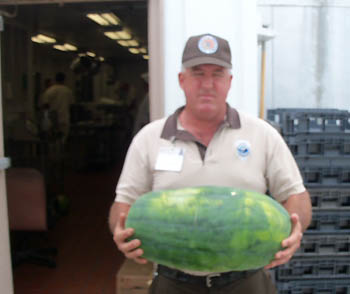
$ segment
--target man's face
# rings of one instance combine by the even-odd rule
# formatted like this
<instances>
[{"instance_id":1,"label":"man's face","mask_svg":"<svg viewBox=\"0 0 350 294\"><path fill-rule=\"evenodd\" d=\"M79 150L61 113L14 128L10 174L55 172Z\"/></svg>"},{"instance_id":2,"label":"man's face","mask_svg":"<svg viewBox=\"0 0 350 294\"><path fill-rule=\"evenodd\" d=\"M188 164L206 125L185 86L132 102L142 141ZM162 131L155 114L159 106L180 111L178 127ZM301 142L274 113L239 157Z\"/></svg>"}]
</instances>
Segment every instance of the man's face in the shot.
<instances>
[{"instance_id":1,"label":"man's face","mask_svg":"<svg viewBox=\"0 0 350 294\"><path fill-rule=\"evenodd\" d=\"M185 94L186 98L186 109L190 110L192 114L201 119L208 120L212 119L225 113L226 109L226 98L231 85L232 76L227 68L216 65L208 64L204 64L188 68L179 74L179 83Z\"/></svg>"}]
</instances>

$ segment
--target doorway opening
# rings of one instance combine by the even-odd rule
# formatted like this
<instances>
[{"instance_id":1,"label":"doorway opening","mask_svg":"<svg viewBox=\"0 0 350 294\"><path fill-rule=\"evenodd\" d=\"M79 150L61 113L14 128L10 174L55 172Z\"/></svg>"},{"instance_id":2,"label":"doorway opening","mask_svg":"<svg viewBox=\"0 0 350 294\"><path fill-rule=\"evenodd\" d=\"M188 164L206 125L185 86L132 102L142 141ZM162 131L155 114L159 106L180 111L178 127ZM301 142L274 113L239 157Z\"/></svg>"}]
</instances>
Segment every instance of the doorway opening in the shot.
<instances>
[{"instance_id":1,"label":"doorway opening","mask_svg":"<svg viewBox=\"0 0 350 294\"><path fill-rule=\"evenodd\" d=\"M5 156L11 157L12 168L30 168L38 170L44 176L47 198L48 232L38 242L55 246L58 250L57 265L55 269L23 263L13 268L15 294L44 292L51 293L81 293L114 293L116 273L123 260L112 241L107 224L108 209L114 198L114 191L127 148L134 133L134 124L139 106L147 91L144 76L148 72L147 1L85 1L63 0L58 4L51 1L17 1L18 5L11 5L11 1L4 0L0 5L0 12L4 20L4 30L2 34L2 78ZM69 106L69 132L65 135L60 128L59 110L46 112L48 104L44 97L46 91L55 80L57 73L65 73L64 84L71 90L73 99Z\"/></svg>"}]
</instances>

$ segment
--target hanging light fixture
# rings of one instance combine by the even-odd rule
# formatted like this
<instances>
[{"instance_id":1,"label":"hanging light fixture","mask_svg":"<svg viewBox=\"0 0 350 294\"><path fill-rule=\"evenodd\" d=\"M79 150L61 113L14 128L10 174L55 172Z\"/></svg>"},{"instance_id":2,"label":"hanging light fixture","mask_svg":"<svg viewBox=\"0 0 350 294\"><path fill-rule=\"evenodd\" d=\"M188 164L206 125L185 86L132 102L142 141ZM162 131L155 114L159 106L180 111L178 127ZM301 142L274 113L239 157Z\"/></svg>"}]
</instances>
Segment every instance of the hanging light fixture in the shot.
<instances>
[{"instance_id":1,"label":"hanging light fixture","mask_svg":"<svg viewBox=\"0 0 350 294\"><path fill-rule=\"evenodd\" d=\"M48 44L56 43L56 39L53 38L45 35L43 34L39 34L35 36L30 37L32 38L30 39L34 42L43 44L47 44L50 43Z\"/></svg>"},{"instance_id":2,"label":"hanging light fixture","mask_svg":"<svg viewBox=\"0 0 350 294\"><path fill-rule=\"evenodd\" d=\"M119 25L120 23L120 19L113 13L100 13L102 14L96 13L90 13L86 15L88 18L92 20L98 24L102 26L108 26Z\"/></svg>"},{"instance_id":3,"label":"hanging light fixture","mask_svg":"<svg viewBox=\"0 0 350 294\"><path fill-rule=\"evenodd\" d=\"M58 50L63 51L77 51L78 49L77 47L71 44L67 43L63 44L65 45L54 45L53 47Z\"/></svg>"}]
</instances>

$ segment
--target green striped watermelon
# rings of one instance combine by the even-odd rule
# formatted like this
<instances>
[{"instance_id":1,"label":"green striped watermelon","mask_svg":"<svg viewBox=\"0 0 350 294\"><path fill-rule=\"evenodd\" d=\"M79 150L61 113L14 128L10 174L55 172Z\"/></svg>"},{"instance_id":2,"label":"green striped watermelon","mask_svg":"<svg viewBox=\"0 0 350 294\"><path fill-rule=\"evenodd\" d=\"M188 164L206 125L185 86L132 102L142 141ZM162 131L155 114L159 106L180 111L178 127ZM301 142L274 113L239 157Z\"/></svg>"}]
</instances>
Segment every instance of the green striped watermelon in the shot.
<instances>
[{"instance_id":1,"label":"green striped watermelon","mask_svg":"<svg viewBox=\"0 0 350 294\"><path fill-rule=\"evenodd\" d=\"M214 272L221 272L234 270L239 271L260 268L270 263L275 253L281 249L281 241L288 237L291 231L291 223L289 214L279 203L268 196L254 192L224 187L205 186L153 192L145 194L136 201L130 209L126 223L126 227L135 228L135 233L131 239L141 239L141 247L144 251L143 257L154 262L179 269Z\"/></svg>"}]
</instances>

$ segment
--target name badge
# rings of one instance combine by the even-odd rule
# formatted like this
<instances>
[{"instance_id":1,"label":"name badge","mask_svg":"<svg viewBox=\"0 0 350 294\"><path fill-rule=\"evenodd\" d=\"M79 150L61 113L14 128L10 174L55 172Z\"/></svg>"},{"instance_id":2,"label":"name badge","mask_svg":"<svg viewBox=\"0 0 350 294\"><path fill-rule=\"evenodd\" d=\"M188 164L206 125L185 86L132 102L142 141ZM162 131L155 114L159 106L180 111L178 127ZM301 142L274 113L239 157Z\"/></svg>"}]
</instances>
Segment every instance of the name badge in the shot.
<instances>
[{"instance_id":1,"label":"name badge","mask_svg":"<svg viewBox=\"0 0 350 294\"><path fill-rule=\"evenodd\" d=\"M155 167L156 170L169 171L173 171L178 172L182 170L184 155L184 150L183 148L175 147L161 147L158 154L156 162Z\"/></svg>"}]
</instances>

